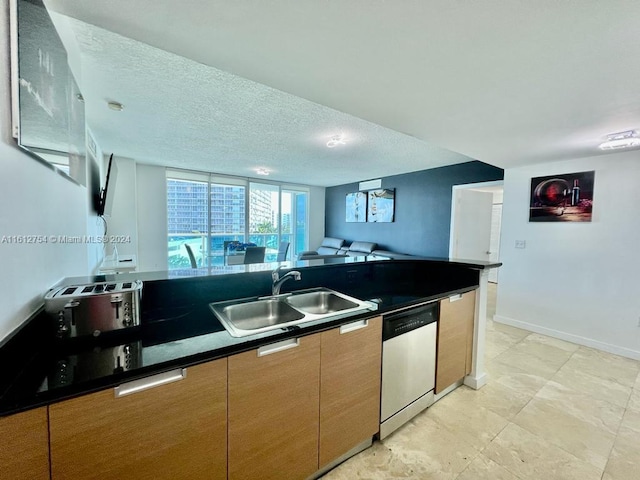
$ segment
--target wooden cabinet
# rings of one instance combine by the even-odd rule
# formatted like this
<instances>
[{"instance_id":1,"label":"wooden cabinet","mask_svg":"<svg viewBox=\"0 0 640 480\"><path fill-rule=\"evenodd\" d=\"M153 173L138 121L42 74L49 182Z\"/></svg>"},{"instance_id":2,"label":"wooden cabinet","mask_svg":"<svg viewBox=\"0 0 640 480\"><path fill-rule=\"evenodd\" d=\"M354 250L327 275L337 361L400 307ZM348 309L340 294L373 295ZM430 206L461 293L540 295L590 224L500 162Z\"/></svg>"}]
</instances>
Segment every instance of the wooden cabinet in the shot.
<instances>
[{"instance_id":1,"label":"wooden cabinet","mask_svg":"<svg viewBox=\"0 0 640 480\"><path fill-rule=\"evenodd\" d=\"M318 470L319 388L320 364L320 333L296 339L287 340L229 357L229 394L228 467L230 480L262 479L293 480L306 478Z\"/></svg>"},{"instance_id":2,"label":"wooden cabinet","mask_svg":"<svg viewBox=\"0 0 640 480\"><path fill-rule=\"evenodd\" d=\"M105 390L49 406L50 428L51 468L52 480L150 480L187 478L191 480L206 479L226 479L227 383L227 359L222 359L187 368L185 379L138 391L142 382L172 380L166 375L154 376L113 389ZM116 398L117 391L125 395ZM125 388L131 388L129 395Z\"/></svg>"},{"instance_id":3,"label":"wooden cabinet","mask_svg":"<svg viewBox=\"0 0 640 480\"><path fill-rule=\"evenodd\" d=\"M457 295L441 300L437 347L437 367L435 393L439 393L462 378L469 373L471 368L473 335L476 295L476 290L461 295Z\"/></svg>"},{"instance_id":4,"label":"wooden cabinet","mask_svg":"<svg viewBox=\"0 0 640 480\"><path fill-rule=\"evenodd\" d=\"M382 317L375 317L316 334L282 341L223 359L140 379L116 387L61 402L42 408L0 419L0 438L11 439L0 448L0 476L18 480L156 480L186 478L191 480L220 479L242 480L250 478L295 480L307 478L376 434L379 428L381 375Z\"/></svg>"},{"instance_id":5,"label":"wooden cabinet","mask_svg":"<svg viewBox=\"0 0 640 480\"><path fill-rule=\"evenodd\" d=\"M320 437L319 466L323 467L377 433L379 428L381 373L382 317L355 322L321 333L320 419Z\"/></svg>"},{"instance_id":6,"label":"wooden cabinet","mask_svg":"<svg viewBox=\"0 0 640 480\"><path fill-rule=\"evenodd\" d=\"M49 458L47 412L46 406L10 416L0 418L0 478L15 480L49 480Z\"/></svg>"}]
</instances>

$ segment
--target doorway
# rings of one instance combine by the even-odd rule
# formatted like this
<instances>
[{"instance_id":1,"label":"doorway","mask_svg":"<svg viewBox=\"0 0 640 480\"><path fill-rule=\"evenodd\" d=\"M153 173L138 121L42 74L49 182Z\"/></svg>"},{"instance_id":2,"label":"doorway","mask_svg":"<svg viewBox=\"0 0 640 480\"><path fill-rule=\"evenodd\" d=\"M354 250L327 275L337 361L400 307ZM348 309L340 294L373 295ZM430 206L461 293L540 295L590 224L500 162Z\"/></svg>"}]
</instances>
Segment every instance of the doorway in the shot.
<instances>
[{"instance_id":1,"label":"doorway","mask_svg":"<svg viewBox=\"0 0 640 480\"><path fill-rule=\"evenodd\" d=\"M503 182L499 181L454 186L452 190L452 200L450 246L449 254L451 258L455 258L488 261L499 261L499 252L502 210ZM498 283L498 269L491 269L489 273L489 282Z\"/></svg>"}]
</instances>

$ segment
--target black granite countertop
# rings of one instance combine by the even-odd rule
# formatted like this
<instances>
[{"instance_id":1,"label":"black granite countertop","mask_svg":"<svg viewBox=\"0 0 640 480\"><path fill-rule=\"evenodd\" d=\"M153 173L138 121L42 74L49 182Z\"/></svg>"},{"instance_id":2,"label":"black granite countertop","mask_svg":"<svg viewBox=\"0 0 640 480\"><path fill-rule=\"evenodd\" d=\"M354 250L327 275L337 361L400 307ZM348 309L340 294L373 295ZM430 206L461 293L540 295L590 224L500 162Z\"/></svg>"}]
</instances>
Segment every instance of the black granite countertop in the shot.
<instances>
[{"instance_id":1,"label":"black granite countertop","mask_svg":"<svg viewBox=\"0 0 640 480\"><path fill-rule=\"evenodd\" d=\"M0 361L11 366L0 377L0 416L6 415L117 385L127 381L179 367L185 367L248 350L270 343L295 336L311 334L362 318L384 313L470 290L478 286L478 271L481 267L439 260L386 260L370 259L335 259L283 264L287 269L300 269L304 281L285 283L290 290L324 286L372 303L371 311L349 316L309 322L296 326L241 338L232 337L209 308L210 302L269 294L273 264L228 267L216 274L196 270L118 275L120 279L141 279L144 283L141 310L141 326L104 335L97 339L72 339L65 341L56 340L51 331L51 319L42 311L30 320L14 338L0 349ZM112 275L66 279L65 284L109 280Z\"/></svg>"}]
</instances>

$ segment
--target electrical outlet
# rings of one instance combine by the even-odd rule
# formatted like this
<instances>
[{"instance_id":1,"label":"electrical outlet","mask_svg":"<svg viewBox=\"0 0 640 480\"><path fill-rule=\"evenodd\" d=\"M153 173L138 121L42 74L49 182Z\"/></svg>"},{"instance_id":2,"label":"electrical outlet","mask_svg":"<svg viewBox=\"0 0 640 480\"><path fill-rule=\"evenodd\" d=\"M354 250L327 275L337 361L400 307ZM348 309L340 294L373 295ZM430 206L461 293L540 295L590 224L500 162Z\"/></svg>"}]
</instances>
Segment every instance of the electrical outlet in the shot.
<instances>
[{"instance_id":1,"label":"electrical outlet","mask_svg":"<svg viewBox=\"0 0 640 480\"><path fill-rule=\"evenodd\" d=\"M515 243L515 248L522 249L526 248L526 240L516 240Z\"/></svg>"}]
</instances>

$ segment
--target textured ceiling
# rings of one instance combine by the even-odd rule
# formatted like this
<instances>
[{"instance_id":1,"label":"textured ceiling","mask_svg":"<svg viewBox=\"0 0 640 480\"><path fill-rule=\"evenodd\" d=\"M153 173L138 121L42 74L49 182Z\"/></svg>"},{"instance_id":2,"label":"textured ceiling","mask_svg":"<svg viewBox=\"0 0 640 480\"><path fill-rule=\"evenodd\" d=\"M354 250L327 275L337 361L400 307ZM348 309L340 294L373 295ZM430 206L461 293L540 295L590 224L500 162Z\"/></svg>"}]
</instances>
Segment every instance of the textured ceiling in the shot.
<instances>
[{"instance_id":1,"label":"textured ceiling","mask_svg":"<svg viewBox=\"0 0 640 480\"><path fill-rule=\"evenodd\" d=\"M255 177L255 168L265 168L271 172L270 178L288 182L327 186L387 175L391 172L400 173L467 161L468 157L429 145L425 142L381 126L168 52L74 19L61 20L53 14L58 29L66 28L65 39L71 33L79 53L81 86L85 100L87 121L104 152L113 152L145 163ZM335 134L342 134L347 144L327 149L326 142ZM126 106L120 113L108 109L105 103L114 99Z\"/></svg>"},{"instance_id":2,"label":"textured ceiling","mask_svg":"<svg viewBox=\"0 0 640 480\"><path fill-rule=\"evenodd\" d=\"M203 64L190 73L174 70L185 66L185 58L170 60L158 53L152 62L134 60L127 51L113 55L121 69L102 85L101 98L125 94L117 77L133 76L136 65L157 68L145 81L146 99L155 91L179 101L182 117L168 115L157 102L140 113L134 98L116 98L127 106L123 114L140 115L137 127L120 116L128 131L113 132L110 137L125 136L127 145L154 133L158 152L168 152L186 167L193 157L192 143L211 148L210 162L235 163L238 174L249 175L250 161L260 157L279 174L298 165L313 172L306 183L330 185L462 161L460 157L443 158L424 143L405 135L385 137L387 130L346 115L341 118L336 110L412 136L429 143L502 167L600 154L596 147L608 133L640 127L640 36L637 21L640 16L640 3L636 0L405 0L400 2L377 0L286 0L254 1L193 0L183 3L169 0L105 0L90 2L47 0L47 4L65 14ZM341 129L359 139L341 150L317 152L326 137ZM190 93L210 89L209 81L219 81L224 94L185 101ZM217 110L227 99L248 89L248 100L238 107ZM107 55L112 43L96 33ZM240 148L245 140L263 151ZM181 101L167 88L181 88ZM227 84L225 71L238 75ZM300 98L285 100L282 91ZM236 153L237 159L218 158ZM264 88L241 78L277 89ZM211 121L217 116L226 116L223 121Z\"/></svg>"}]
</instances>

